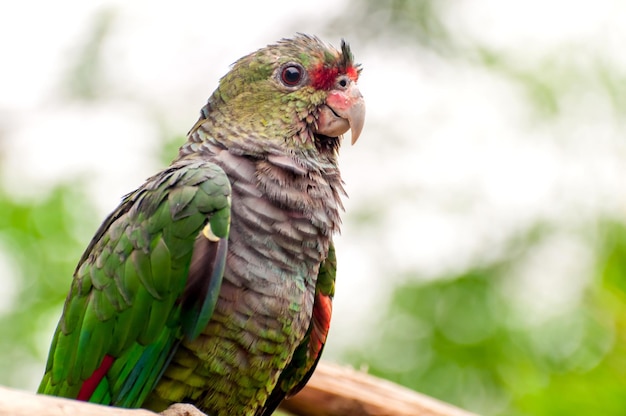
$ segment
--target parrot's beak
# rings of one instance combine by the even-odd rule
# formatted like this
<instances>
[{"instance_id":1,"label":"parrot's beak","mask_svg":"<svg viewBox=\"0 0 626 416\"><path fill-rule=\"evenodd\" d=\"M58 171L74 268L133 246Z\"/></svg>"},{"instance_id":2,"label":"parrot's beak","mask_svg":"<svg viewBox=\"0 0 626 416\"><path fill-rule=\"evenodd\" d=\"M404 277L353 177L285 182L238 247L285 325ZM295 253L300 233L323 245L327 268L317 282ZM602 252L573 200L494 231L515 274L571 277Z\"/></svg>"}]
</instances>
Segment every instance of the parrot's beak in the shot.
<instances>
[{"instance_id":1,"label":"parrot's beak","mask_svg":"<svg viewBox=\"0 0 626 416\"><path fill-rule=\"evenodd\" d=\"M341 135L351 129L351 144L355 144L363 128L365 117L365 104L362 96L359 90L355 84L351 83L345 90L332 90L329 94L325 104L320 109L316 133L331 137L336 137Z\"/></svg>"}]
</instances>

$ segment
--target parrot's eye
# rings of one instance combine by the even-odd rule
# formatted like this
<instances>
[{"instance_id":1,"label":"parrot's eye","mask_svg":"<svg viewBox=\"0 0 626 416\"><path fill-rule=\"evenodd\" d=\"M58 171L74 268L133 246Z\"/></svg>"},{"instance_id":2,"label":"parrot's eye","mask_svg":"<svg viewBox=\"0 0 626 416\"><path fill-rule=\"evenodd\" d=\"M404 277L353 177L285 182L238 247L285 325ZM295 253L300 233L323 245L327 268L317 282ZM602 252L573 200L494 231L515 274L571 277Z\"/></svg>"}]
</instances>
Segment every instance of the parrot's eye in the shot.
<instances>
[{"instance_id":1,"label":"parrot's eye","mask_svg":"<svg viewBox=\"0 0 626 416\"><path fill-rule=\"evenodd\" d=\"M300 84L304 77L304 70L301 66L293 64L289 64L283 68L281 73L280 78L283 84L289 87L296 86Z\"/></svg>"}]
</instances>

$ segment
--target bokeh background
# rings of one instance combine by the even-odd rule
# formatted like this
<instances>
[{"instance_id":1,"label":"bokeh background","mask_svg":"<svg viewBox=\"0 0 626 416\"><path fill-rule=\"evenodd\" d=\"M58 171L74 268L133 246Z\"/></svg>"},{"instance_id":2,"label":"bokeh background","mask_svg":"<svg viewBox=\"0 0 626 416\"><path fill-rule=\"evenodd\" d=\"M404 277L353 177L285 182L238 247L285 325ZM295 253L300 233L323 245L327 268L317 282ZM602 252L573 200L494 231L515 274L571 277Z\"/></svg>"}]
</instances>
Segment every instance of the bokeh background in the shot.
<instances>
[{"instance_id":1,"label":"bokeh background","mask_svg":"<svg viewBox=\"0 0 626 416\"><path fill-rule=\"evenodd\" d=\"M484 415L623 415L626 411L626 107L626 3L618 1L376 0L265 1L261 2L26 0L0 3L0 384L34 391L42 374L49 344L76 263L103 217L130 191L172 159L207 98L234 59L296 31L315 34L336 45L346 37L364 68L359 84L369 106L365 130L356 146L342 148L341 161L348 192L342 235L337 240L339 267L333 326L324 358L356 367Z\"/></svg>"}]
</instances>

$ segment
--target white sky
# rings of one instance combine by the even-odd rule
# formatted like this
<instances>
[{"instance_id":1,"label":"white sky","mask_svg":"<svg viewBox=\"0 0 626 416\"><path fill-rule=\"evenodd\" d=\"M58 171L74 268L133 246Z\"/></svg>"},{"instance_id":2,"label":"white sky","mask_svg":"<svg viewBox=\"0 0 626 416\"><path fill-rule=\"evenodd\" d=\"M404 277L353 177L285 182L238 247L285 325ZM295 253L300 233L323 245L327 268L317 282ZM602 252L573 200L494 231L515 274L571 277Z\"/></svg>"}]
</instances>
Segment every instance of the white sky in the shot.
<instances>
[{"instance_id":1,"label":"white sky","mask_svg":"<svg viewBox=\"0 0 626 416\"><path fill-rule=\"evenodd\" d=\"M365 131L356 146L342 149L343 174L351 197L346 210L381 201L384 228L364 228L347 217L341 238L337 242L340 265L334 324L336 348L359 339L375 305L393 287L389 279L405 270L417 270L429 277L496 254L500 242L540 217L561 223L579 221L600 211L617 212L626 205L624 127L604 98L591 91L573 91L563 105L563 115L551 124L542 121L528 108L524 92L504 79L460 63L447 62L393 45L370 44L345 33L364 69L360 84L369 108ZM344 10L338 1L298 2L292 1L236 2L184 1L178 2L128 1L28 0L0 3L0 126L5 186L24 197L77 174L89 178L103 218L121 198L159 168L153 158L160 126L154 125L155 114L163 115L168 131L183 135L195 121L199 110L233 60L294 31L320 34L328 18ZM576 73L586 74L594 57L624 71L623 41L626 37L626 4L618 1L528 1L466 0L455 2L446 20L470 42L478 40L513 57L520 68L528 69L549 58L556 62L577 65ZM106 48L105 74L110 90L107 99L91 104L70 102L59 94L60 80L98 11L109 8L117 12L113 32ZM575 298L577 287L571 264L561 258L575 258L582 272L590 265L580 241L566 232L522 271L526 304L541 309L556 286L569 282ZM541 271L548 264L549 282ZM293 28L295 20L303 22L303 27ZM338 45L339 39L324 39Z\"/></svg>"}]
</instances>

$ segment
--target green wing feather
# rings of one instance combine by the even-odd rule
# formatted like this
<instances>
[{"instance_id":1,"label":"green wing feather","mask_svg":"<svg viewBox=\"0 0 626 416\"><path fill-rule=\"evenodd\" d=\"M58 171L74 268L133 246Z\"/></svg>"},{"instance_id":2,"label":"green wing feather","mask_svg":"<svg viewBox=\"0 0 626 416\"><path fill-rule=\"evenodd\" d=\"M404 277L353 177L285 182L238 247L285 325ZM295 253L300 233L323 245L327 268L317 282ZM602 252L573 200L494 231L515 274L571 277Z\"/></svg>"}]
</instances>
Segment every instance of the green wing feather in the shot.
<instances>
[{"instance_id":1,"label":"green wing feather","mask_svg":"<svg viewBox=\"0 0 626 416\"><path fill-rule=\"evenodd\" d=\"M196 335L209 321L221 282L230 220L230 183L222 169L210 162L183 160L149 179L141 188L125 197L119 207L104 221L79 262L58 327L54 335L44 377L39 388L39 393L77 398L83 384L102 364L105 356L113 357L113 363L90 397L90 401L127 407L138 407L158 380L183 334ZM221 244L211 278L209 296L203 299L189 295L183 303L190 264L196 241L206 225ZM193 315L182 309L199 310Z\"/></svg>"},{"instance_id":2,"label":"green wing feather","mask_svg":"<svg viewBox=\"0 0 626 416\"><path fill-rule=\"evenodd\" d=\"M291 360L282 372L276 385L263 407L256 412L256 416L270 416L278 406L284 398L294 395L304 387L312 375L320 359L329 329L332 310L332 300L335 290L336 264L336 256L332 241L329 248L328 256L320 266L315 291L315 297L311 322L304 339L294 352Z\"/></svg>"}]
</instances>

